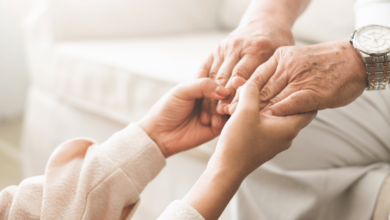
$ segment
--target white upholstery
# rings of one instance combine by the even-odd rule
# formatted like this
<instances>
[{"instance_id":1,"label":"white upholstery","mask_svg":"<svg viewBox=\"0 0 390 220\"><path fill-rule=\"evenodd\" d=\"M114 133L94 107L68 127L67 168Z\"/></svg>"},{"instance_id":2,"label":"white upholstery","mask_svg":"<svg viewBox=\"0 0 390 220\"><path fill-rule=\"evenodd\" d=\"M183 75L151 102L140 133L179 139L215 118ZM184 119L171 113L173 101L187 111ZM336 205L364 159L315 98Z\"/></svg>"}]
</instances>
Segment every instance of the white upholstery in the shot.
<instances>
[{"instance_id":1,"label":"white upholstery","mask_svg":"<svg viewBox=\"0 0 390 220\"><path fill-rule=\"evenodd\" d=\"M145 0L139 1L109 0L48 0L44 1L32 0L41 6L39 6L40 10L47 10L52 29L52 35L56 41L83 39L89 39L122 37L159 34L180 33L191 31L205 31L212 30L217 28L217 22L215 16L218 5L218 0Z\"/></svg>"},{"instance_id":2,"label":"white upholstery","mask_svg":"<svg viewBox=\"0 0 390 220\"><path fill-rule=\"evenodd\" d=\"M122 123L128 123L141 118L162 95L178 83L195 78L200 65L216 43L225 37L226 33L220 32L189 34L152 38L120 40L65 42L57 44L54 50L53 63L49 76L41 80L50 79L52 91L57 92L62 97L72 100L72 104L80 108L87 108L96 113Z\"/></svg>"}]
</instances>

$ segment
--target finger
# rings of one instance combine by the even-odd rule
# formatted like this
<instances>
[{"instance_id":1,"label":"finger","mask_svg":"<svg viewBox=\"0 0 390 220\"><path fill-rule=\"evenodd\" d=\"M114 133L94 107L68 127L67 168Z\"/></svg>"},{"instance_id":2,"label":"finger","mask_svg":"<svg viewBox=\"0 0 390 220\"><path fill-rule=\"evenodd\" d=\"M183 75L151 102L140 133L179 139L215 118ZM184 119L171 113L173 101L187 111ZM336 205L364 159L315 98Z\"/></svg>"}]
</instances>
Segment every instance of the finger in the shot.
<instances>
[{"instance_id":1,"label":"finger","mask_svg":"<svg viewBox=\"0 0 390 220\"><path fill-rule=\"evenodd\" d=\"M247 81L248 80L241 77L234 77L232 80L232 84L235 89L237 90L240 86L244 85Z\"/></svg>"},{"instance_id":2,"label":"finger","mask_svg":"<svg viewBox=\"0 0 390 220\"><path fill-rule=\"evenodd\" d=\"M208 98L205 98L202 103L201 108L200 121L202 125L206 125L206 126L210 125L211 121L210 110L210 101L212 101ZM214 60L214 55L212 54L211 53L201 67L199 72L198 73L198 78L202 78L209 77L210 70Z\"/></svg>"},{"instance_id":3,"label":"finger","mask_svg":"<svg viewBox=\"0 0 390 220\"><path fill-rule=\"evenodd\" d=\"M270 110L270 107L280 102L286 98L293 93L299 91L299 88L293 84L290 84L277 95L269 101L267 105L263 108L262 107L261 112L266 112L266 114L271 114L272 116L272 110ZM265 101L264 104L266 103Z\"/></svg>"},{"instance_id":4,"label":"finger","mask_svg":"<svg viewBox=\"0 0 390 220\"><path fill-rule=\"evenodd\" d=\"M225 113L227 114L229 112L224 111L225 107L230 104L235 96L235 91L233 91L237 88L234 86L234 82L238 82L244 84L242 81L245 80L245 81L249 79L256 69L263 61L263 59L259 59L258 57L250 55L246 55L240 60L234 68L233 70L233 74L229 81L228 80L227 88L231 89L231 94L225 99L220 102L217 108L217 110L221 115L221 113ZM237 80L233 79L237 78Z\"/></svg>"},{"instance_id":5,"label":"finger","mask_svg":"<svg viewBox=\"0 0 390 220\"><path fill-rule=\"evenodd\" d=\"M211 99L207 98L204 98L202 102L201 108L201 112L200 119L201 124L207 126L211 124L210 107L210 105Z\"/></svg>"},{"instance_id":6,"label":"finger","mask_svg":"<svg viewBox=\"0 0 390 220\"><path fill-rule=\"evenodd\" d=\"M273 61L275 65L272 68L274 73L269 77L268 81L262 88L260 92L260 100L263 102L267 102L282 91L287 85L288 84L288 80L286 72L282 65L279 65L278 59L279 61L280 59L280 52L277 51L273 57L274 57Z\"/></svg>"},{"instance_id":7,"label":"finger","mask_svg":"<svg viewBox=\"0 0 390 220\"><path fill-rule=\"evenodd\" d=\"M258 67L254 73L249 79L248 81L250 81L256 84L259 89L263 88L264 86L276 71L278 65L278 61L276 57L274 56L272 56L268 61Z\"/></svg>"},{"instance_id":8,"label":"finger","mask_svg":"<svg viewBox=\"0 0 390 220\"><path fill-rule=\"evenodd\" d=\"M221 127L222 121L222 117L223 115L218 114L216 109L218 102L218 100L211 100L210 104L210 108L211 122L212 127L218 128Z\"/></svg>"},{"instance_id":9,"label":"finger","mask_svg":"<svg viewBox=\"0 0 390 220\"><path fill-rule=\"evenodd\" d=\"M199 76L196 78L201 78L208 77L209 75L210 70L214 60L214 58L213 54L210 54L201 67L197 75Z\"/></svg>"},{"instance_id":10,"label":"finger","mask_svg":"<svg viewBox=\"0 0 390 220\"><path fill-rule=\"evenodd\" d=\"M227 57L226 57L217 74L216 79L215 79L217 83L225 87L231 77L234 68L240 60L240 56L237 54L232 54Z\"/></svg>"},{"instance_id":11,"label":"finger","mask_svg":"<svg viewBox=\"0 0 390 220\"><path fill-rule=\"evenodd\" d=\"M317 111L310 111L310 112L292 115L291 115L281 118L284 119L284 123L283 121L284 126L292 128L298 131L302 129L308 125L316 116L317 115Z\"/></svg>"},{"instance_id":12,"label":"finger","mask_svg":"<svg viewBox=\"0 0 390 220\"><path fill-rule=\"evenodd\" d=\"M239 97L240 101L238 103L236 112L239 111L243 111L256 112L258 115L259 109L259 88L257 84L253 81L248 81L241 89Z\"/></svg>"},{"instance_id":13,"label":"finger","mask_svg":"<svg viewBox=\"0 0 390 220\"><path fill-rule=\"evenodd\" d=\"M241 88L240 86L240 88L238 88L235 96L231 104L226 106L225 107L224 111L228 113L226 114L232 115L235 111L237 107L238 104L241 91L242 86Z\"/></svg>"},{"instance_id":14,"label":"finger","mask_svg":"<svg viewBox=\"0 0 390 220\"><path fill-rule=\"evenodd\" d=\"M221 121L218 123L220 123L219 126L214 126L216 125L211 126L212 131L214 135L215 136L219 135L221 132L224 126L228 120L228 117L225 115L221 115L220 118Z\"/></svg>"},{"instance_id":15,"label":"finger","mask_svg":"<svg viewBox=\"0 0 390 220\"><path fill-rule=\"evenodd\" d=\"M214 53L214 56L212 65L211 65L208 77L214 80L216 79L217 75L222 64L224 60L223 57L216 53Z\"/></svg>"},{"instance_id":16,"label":"finger","mask_svg":"<svg viewBox=\"0 0 390 220\"><path fill-rule=\"evenodd\" d=\"M261 59L255 56L249 55L247 55L243 57L235 67L233 71L232 81L237 77L244 79L245 81L249 79L259 66L263 63L263 59Z\"/></svg>"},{"instance_id":17,"label":"finger","mask_svg":"<svg viewBox=\"0 0 390 220\"><path fill-rule=\"evenodd\" d=\"M317 94L312 90L301 90L294 93L293 93L286 98L270 107L270 112L269 113L276 116L280 116L289 115L317 110L318 110L318 106L319 104Z\"/></svg>"},{"instance_id":18,"label":"finger","mask_svg":"<svg viewBox=\"0 0 390 220\"><path fill-rule=\"evenodd\" d=\"M235 77L232 81L233 85L237 92L236 93L232 101L229 105L224 106L224 110L226 113L227 114L231 115L235 112L239 99L239 88L247 82L248 81L240 77Z\"/></svg>"},{"instance_id":19,"label":"finger","mask_svg":"<svg viewBox=\"0 0 390 220\"><path fill-rule=\"evenodd\" d=\"M189 101L202 98L204 97L213 99L217 100L221 100L225 98L230 94L230 90L225 88L224 87L219 85L214 81L208 78L200 78L202 79L198 79L191 82L179 84L173 91L173 94L177 97L183 100L187 100Z\"/></svg>"}]
</instances>

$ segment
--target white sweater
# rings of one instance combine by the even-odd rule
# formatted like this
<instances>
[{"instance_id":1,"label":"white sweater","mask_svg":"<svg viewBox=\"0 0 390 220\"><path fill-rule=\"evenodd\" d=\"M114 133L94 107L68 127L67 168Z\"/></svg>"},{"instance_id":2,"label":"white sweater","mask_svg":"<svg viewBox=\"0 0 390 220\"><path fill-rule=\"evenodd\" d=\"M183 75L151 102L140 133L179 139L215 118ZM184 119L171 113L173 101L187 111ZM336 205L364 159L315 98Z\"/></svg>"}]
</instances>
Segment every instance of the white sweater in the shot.
<instances>
[{"instance_id":1,"label":"white sweater","mask_svg":"<svg viewBox=\"0 0 390 220\"><path fill-rule=\"evenodd\" d=\"M90 139L75 139L64 143L57 148L50 157L44 176L39 176L26 179L18 186L11 186L3 190L0 194L0 220L54 219L59 220L64 219L103 219L131 219L140 201L139 195L145 187L162 169L166 163L165 159L157 145L148 136L142 129L135 124L131 124L126 128L115 134L100 146ZM205 220L197 211L187 204L181 201L174 201L159 218L159 220Z\"/></svg>"}]
</instances>

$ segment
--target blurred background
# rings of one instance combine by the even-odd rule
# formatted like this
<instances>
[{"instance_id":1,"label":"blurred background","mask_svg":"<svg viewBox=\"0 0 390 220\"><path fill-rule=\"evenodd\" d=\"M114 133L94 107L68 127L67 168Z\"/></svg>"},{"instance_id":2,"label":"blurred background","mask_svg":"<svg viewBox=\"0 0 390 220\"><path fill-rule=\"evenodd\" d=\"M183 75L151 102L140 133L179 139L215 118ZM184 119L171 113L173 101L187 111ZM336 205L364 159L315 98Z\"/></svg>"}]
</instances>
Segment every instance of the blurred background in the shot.
<instances>
[{"instance_id":1,"label":"blurred background","mask_svg":"<svg viewBox=\"0 0 390 220\"><path fill-rule=\"evenodd\" d=\"M25 105L28 82L28 77L23 38L20 27L10 11L6 9L8 6L6 0L0 0L0 88L0 189L12 184L18 184L22 178L21 173L20 157L19 150L20 152L21 126L23 113Z\"/></svg>"},{"instance_id":2,"label":"blurred background","mask_svg":"<svg viewBox=\"0 0 390 220\"><path fill-rule=\"evenodd\" d=\"M12 184L18 184L22 178L43 174L47 160L56 146L69 139L76 137L90 137L101 143L111 135L133 121L139 120L163 94L178 83L195 77L198 68L217 43L237 26L248 5L251 0L0 0L0 189ZM164 171L143 191L141 205L134 219L155 219L172 200L182 198L202 173L215 146L215 140L196 149L170 158ZM306 12L299 19L293 29L297 44L310 44L345 38L354 30L353 0L313 0ZM229 219L229 208L220 219Z\"/></svg>"}]
</instances>

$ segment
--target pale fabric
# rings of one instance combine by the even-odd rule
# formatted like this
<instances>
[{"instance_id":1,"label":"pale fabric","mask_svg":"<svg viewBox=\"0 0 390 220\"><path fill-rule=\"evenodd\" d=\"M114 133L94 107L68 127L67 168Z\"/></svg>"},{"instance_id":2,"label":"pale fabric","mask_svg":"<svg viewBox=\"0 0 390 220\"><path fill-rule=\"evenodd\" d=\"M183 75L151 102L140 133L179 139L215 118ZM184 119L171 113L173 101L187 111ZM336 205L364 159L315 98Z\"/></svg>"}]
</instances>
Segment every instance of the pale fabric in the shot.
<instances>
[{"instance_id":1,"label":"pale fabric","mask_svg":"<svg viewBox=\"0 0 390 220\"><path fill-rule=\"evenodd\" d=\"M93 140L85 139L73 139L62 144L53 152L48 163L44 176L31 177L25 180L18 186L11 186L0 192L0 220L37 219L130 219L134 213L139 203L139 195L145 187L161 170L165 165L165 159L157 145L152 141L144 131L135 124L131 124L126 128L118 132L101 145L96 144ZM173 220L204 220L200 214L190 206L181 201L174 201L160 219Z\"/></svg>"},{"instance_id":2,"label":"pale fabric","mask_svg":"<svg viewBox=\"0 0 390 220\"><path fill-rule=\"evenodd\" d=\"M164 212L158 219L159 220L180 220L178 219L185 220L205 220L194 208L184 202L180 200L175 200L177 201L172 202Z\"/></svg>"},{"instance_id":3,"label":"pale fabric","mask_svg":"<svg viewBox=\"0 0 390 220\"><path fill-rule=\"evenodd\" d=\"M387 176L387 177L383 183L380 191L378 196L378 200L377 200L375 209L373 217L373 220L387 220L390 216L390 176Z\"/></svg>"}]
</instances>

